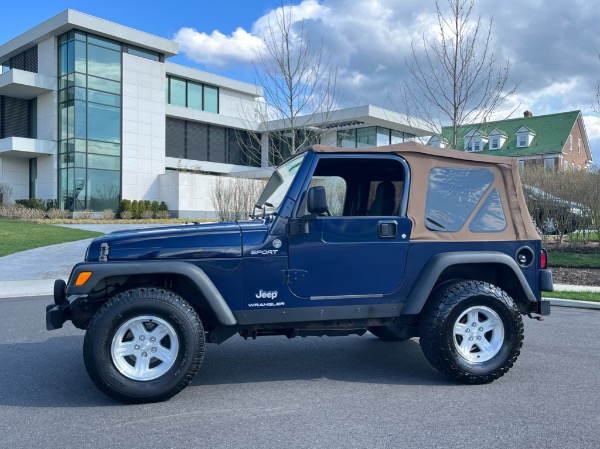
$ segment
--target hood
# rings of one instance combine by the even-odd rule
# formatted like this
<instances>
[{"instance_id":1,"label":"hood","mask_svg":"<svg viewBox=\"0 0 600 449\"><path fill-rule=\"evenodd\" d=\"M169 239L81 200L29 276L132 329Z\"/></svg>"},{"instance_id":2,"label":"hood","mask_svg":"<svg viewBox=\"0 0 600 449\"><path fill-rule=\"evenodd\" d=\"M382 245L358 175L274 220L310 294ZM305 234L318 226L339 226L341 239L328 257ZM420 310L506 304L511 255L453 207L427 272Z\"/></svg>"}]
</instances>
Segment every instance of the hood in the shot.
<instances>
[{"instance_id":1,"label":"hood","mask_svg":"<svg viewBox=\"0 0 600 449\"><path fill-rule=\"evenodd\" d=\"M136 230L118 231L96 239L91 243L86 256L86 261L98 261L100 256L100 249L102 244L108 244L108 260L164 259L232 258L242 256L242 246L241 227L235 222L222 222L220 223L208 223L150 228Z\"/></svg>"}]
</instances>

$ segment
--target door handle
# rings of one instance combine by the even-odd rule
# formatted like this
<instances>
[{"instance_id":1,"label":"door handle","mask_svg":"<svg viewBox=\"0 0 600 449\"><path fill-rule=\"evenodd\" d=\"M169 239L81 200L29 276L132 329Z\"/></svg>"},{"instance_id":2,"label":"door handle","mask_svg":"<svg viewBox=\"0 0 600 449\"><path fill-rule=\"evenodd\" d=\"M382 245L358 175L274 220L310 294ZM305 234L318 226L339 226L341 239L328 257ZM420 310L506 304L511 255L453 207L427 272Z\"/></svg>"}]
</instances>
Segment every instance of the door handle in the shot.
<instances>
[{"instance_id":1,"label":"door handle","mask_svg":"<svg viewBox=\"0 0 600 449\"><path fill-rule=\"evenodd\" d=\"M380 238L391 239L398 237L397 236L398 224L394 219L389 221L382 221L378 222L378 235Z\"/></svg>"}]
</instances>

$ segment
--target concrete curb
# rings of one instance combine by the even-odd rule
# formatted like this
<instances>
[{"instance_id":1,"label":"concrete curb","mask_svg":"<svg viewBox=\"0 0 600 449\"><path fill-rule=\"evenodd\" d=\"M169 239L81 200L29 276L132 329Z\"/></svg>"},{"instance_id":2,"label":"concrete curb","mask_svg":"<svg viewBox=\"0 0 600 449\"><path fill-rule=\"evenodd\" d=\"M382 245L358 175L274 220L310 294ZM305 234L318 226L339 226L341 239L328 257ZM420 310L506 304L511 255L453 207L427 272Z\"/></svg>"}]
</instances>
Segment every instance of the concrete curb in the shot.
<instances>
[{"instance_id":1,"label":"concrete curb","mask_svg":"<svg viewBox=\"0 0 600 449\"><path fill-rule=\"evenodd\" d=\"M558 292L562 291L579 292L595 292L600 293L600 286L587 286L575 285L557 284L553 284L553 291Z\"/></svg>"},{"instance_id":2,"label":"concrete curb","mask_svg":"<svg viewBox=\"0 0 600 449\"><path fill-rule=\"evenodd\" d=\"M593 310L600 310L600 302L583 301L553 298L543 298L549 300L552 306L573 308Z\"/></svg>"},{"instance_id":3,"label":"concrete curb","mask_svg":"<svg viewBox=\"0 0 600 449\"><path fill-rule=\"evenodd\" d=\"M44 296L53 295L54 279L46 279L42 280L30 280L8 281L0 281L0 299L5 298L36 296Z\"/></svg>"}]
</instances>

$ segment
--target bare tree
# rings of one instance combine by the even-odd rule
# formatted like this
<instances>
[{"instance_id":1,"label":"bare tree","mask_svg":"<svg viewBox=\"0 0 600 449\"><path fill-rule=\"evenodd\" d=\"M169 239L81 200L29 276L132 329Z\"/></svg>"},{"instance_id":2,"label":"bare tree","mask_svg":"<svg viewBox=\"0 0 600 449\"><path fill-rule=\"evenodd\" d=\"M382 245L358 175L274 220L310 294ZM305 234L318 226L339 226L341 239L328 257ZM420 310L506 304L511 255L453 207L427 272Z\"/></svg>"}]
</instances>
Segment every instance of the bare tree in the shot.
<instances>
[{"instance_id":1,"label":"bare tree","mask_svg":"<svg viewBox=\"0 0 600 449\"><path fill-rule=\"evenodd\" d=\"M264 180L230 177L218 177L214 180L210 194L210 198L214 208L220 221L228 221L246 219L250 216L259 197L266 183Z\"/></svg>"},{"instance_id":2,"label":"bare tree","mask_svg":"<svg viewBox=\"0 0 600 449\"><path fill-rule=\"evenodd\" d=\"M4 183L0 183L0 206L8 202L13 192L13 188L9 185Z\"/></svg>"},{"instance_id":3,"label":"bare tree","mask_svg":"<svg viewBox=\"0 0 600 449\"><path fill-rule=\"evenodd\" d=\"M510 61L499 62L492 48L493 18L485 25L480 15L472 20L474 0L447 0L450 12L443 11L439 0L435 1L439 35L433 36L424 33L420 41L411 41L411 56L407 62L411 76L409 80L402 84L400 96L407 114L423 121L441 136L442 132L442 122L449 123L453 130L447 144L453 148L457 148L460 127L472 123L485 123L498 110L507 97L515 92L517 85L505 91L509 73Z\"/></svg>"},{"instance_id":4,"label":"bare tree","mask_svg":"<svg viewBox=\"0 0 600 449\"><path fill-rule=\"evenodd\" d=\"M244 141L238 140L244 152L250 151L256 159L256 147L260 148L260 133L268 133L271 156L270 163L275 164L288 156L309 145L320 141L322 130L318 128L319 123L325 120L335 105L337 93L337 70L331 65L330 60L324 53L324 43L321 38L318 46L314 46L302 20L294 21L292 16L293 5L282 5L276 11L263 38L263 44L254 63L256 84L262 87L265 102L257 111L257 118L261 125L260 132L251 133L251 146L246 135Z\"/></svg>"}]
</instances>

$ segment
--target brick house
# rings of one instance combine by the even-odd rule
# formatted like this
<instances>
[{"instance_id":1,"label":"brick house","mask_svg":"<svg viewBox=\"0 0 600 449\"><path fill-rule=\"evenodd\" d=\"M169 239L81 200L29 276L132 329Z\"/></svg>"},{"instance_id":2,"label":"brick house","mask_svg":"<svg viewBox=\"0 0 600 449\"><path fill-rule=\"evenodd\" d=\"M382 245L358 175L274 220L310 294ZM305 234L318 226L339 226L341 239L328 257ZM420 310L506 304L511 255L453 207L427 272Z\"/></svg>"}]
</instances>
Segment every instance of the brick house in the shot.
<instances>
[{"instance_id":1,"label":"brick house","mask_svg":"<svg viewBox=\"0 0 600 449\"><path fill-rule=\"evenodd\" d=\"M484 154L517 157L522 168L526 165L543 165L548 169L571 169L575 170L588 169L593 162L592 153L580 110L537 116L526 110L521 118L466 125L459 129L458 144L457 149L472 152L480 152ZM448 143L451 139L452 127L443 127L441 136L433 136L429 141L429 145L440 147L448 147Z\"/></svg>"}]
</instances>

